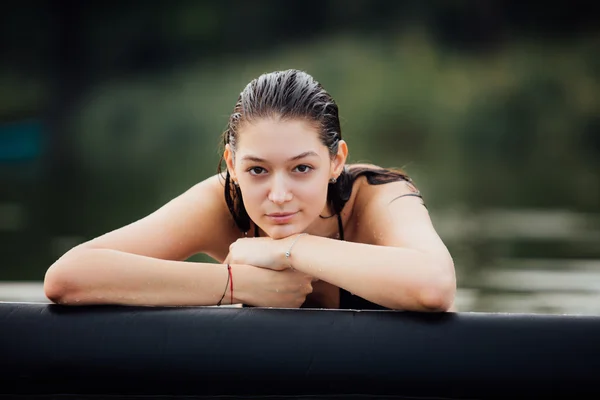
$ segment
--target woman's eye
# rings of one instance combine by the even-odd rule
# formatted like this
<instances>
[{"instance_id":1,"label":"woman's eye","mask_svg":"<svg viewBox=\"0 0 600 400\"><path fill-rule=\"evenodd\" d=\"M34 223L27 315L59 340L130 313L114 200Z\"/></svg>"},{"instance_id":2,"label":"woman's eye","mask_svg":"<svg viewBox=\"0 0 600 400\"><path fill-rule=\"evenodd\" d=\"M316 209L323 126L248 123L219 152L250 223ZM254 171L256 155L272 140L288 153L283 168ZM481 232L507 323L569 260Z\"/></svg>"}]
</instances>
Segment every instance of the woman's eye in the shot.
<instances>
[{"instance_id":1,"label":"woman's eye","mask_svg":"<svg viewBox=\"0 0 600 400\"><path fill-rule=\"evenodd\" d=\"M310 166L304 165L300 165L296 167L296 170L298 170L298 172L303 173L309 172L312 168Z\"/></svg>"},{"instance_id":2,"label":"woman's eye","mask_svg":"<svg viewBox=\"0 0 600 400\"><path fill-rule=\"evenodd\" d=\"M249 171L251 175L260 175L263 171L264 173L265 169L261 167L253 167L248 170Z\"/></svg>"}]
</instances>

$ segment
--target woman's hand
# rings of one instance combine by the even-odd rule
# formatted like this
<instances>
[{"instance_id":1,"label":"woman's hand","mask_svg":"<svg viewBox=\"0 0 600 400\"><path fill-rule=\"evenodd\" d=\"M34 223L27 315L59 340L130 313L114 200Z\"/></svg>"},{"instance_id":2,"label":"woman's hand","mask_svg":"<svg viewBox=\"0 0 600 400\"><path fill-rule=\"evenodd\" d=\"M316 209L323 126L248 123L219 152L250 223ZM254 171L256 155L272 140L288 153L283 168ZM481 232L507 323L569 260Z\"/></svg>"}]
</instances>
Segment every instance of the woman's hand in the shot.
<instances>
[{"instance_id":1,"label":"woman's hand","mask_svg":"<svg viewBox=\"0 0 600 400\"><path fill-rule=\"evenodd\" d=\"M261 268L250 265L242 265L234 264L233 268L234 286L234 296L244 304L261 307L299 308L305 302L306 298L313 290L312 284L314 279L310 276L301 272L289 269L278 271L265 268Z\"/></svg>"},{"instance_id":2,"label":"woman's hand","mask_svg":"<svg viewBox=\"0 0 600 400\"><path fill-rule=\"evenodd\" d=\"M313 290L312 283L319 280L299 271L292 269L286 262L285 253L296 236L292 236L287 238L274 240L270 238L242 238L231 244L229 253L224 262L236 266L245 276L243 280L243 286L239 288L241 301L246 304L263 307L272 307L295 308L299 307L305 302L306 298Z\"/></svg>"},{"instance_id":3,"label":"woman's hand","mask_svg":"<svg viewBox=\"0 0 600 400\"><path fill-rule=\"evenodd\" d=\"M241 238L231 244L229 248L229 253L224 263L237 264L245 264L277 271L282 271L291 267L286 263L285 254L291 243L290 239L294 240L294 237L274 240L270 238Z\"/></svg>"}]
</instances>

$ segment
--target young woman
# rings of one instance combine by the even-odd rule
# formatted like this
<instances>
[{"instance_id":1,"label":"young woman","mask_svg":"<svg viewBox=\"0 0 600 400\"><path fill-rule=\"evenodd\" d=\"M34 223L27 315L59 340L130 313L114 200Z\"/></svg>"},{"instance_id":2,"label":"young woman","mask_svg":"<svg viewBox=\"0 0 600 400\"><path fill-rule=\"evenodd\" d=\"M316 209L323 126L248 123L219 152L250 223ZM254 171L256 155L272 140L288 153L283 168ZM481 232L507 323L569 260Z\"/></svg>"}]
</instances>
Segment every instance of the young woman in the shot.
<instances>
[{"instance_id":1,"label":"young woman","mask_svg":"<svg viewBox=\"0 0 600 400\"><path fill-rule=\"evenodd\" d=\"M419 192L404 173L375 166L346 164L348 146L342 138L337 105L328 93L308 74L294 69L263 74L248 84L239 97L223 136L224 152L219 167L225 162L226 169L196 185L145 218L73 248L47 269L45 291L49 299L60 304L187 305L239 304L264 307L304 307L446 311L452 308L456 287L454 265L448 250L434 229ZM202 252L218 260L218 264L188 262L188 257Z\"/></svg>"}]
</instances>

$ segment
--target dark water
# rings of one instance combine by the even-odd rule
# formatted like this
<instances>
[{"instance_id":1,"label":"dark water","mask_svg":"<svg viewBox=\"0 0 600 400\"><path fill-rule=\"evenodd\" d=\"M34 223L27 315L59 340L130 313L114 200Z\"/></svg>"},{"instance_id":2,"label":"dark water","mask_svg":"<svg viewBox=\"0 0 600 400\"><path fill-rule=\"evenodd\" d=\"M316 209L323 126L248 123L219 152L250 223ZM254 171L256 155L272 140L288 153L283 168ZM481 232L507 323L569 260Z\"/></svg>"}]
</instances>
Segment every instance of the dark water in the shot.
<instances>
[{"instance_id":1,"label":"dark water","mask_svg":"<svg viewBox=\"0 0 600 400\"><path fill-rule=\"evenodd\" d=\"M514 210L493 210L474 216L462 215L455 213L441 214L437 220L440 233L454 252L459 284L457 303L458 308L465 311L522 312L569 314L600 314L600 216L561 210Z\"/></svg>"}]
</instances>

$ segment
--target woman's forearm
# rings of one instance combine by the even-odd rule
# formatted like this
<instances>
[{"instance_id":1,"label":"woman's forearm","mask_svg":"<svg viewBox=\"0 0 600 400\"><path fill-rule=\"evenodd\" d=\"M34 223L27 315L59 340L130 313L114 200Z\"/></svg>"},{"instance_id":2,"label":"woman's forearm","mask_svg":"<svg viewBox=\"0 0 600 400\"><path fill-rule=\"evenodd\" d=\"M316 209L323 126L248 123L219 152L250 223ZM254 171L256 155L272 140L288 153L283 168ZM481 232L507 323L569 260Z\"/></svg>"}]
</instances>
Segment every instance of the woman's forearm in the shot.
<instances>
[{"instance_id":1,"label":"woman's forearm","mask_svg":"<svg viewBox=\"0 0 600 400\"><path fill-rule=\"evenodd\" d=\"M54 263L47 271L44 283L45 292L49 299L60 304L76 305L107 304L162 306L215 305L221 298L226 290L228 271L223 264L198 263L157 259L108 249L83 248L73 250ZM228 289L222 304L231 304L230 295ZM236 304L239 300L234 298Z\"/></svg>"},{"instance_id":2,"label":"woman's forearm","mask_svg":"<svg viewBox=\"0 0 600 400\"><path fill-rule=\"evenodd\" d=\"M437 311L449 309L454 299L455 279L452 267L449 260L412 249L347 242L312 236L300 237L294 245L289 261L282 257L282 262L289 262L296 269L349 291L368 300L393 309L424 311Z\"/></svg>"}]
</instances>

